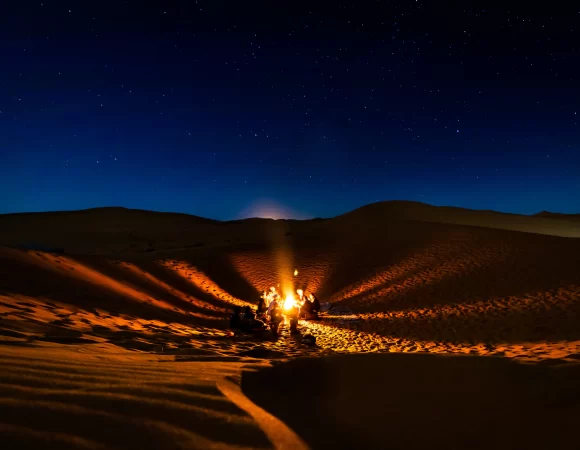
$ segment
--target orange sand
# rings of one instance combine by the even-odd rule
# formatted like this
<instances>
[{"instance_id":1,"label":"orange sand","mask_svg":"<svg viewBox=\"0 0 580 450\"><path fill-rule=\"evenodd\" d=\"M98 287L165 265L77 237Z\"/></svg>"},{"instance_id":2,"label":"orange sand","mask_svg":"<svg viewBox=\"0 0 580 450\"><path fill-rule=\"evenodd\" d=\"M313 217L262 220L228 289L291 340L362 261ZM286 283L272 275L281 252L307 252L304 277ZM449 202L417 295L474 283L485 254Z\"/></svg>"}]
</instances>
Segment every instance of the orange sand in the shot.
<instances>
[{"instance_id":1,"label":"orange sand","mask_svg":"<svg viewBox=\"0 0 580 450\"><path fill-rule=\"evenodd\" d=\"M350 357L326 357L338 353L429 353L503 357L537 365L564 364L573 368L580 357L580 222L574 217L546 214L529 217L398 202L371 205L330 220L300 221L253 220L222 223L189 216L112 208L77 212L0 216L0 307L0 347L3 395L0 404L0 428L15 448L21 446L65 448L304 448L321 444L294 418L283 414L276 402L287 402L279 388L267 396L249 381L251 397L275 415L271 416L235 389L242 375L260 366L259 376L266 381L268 360L286 360L302 355L322 358L304 362L324 385L331 383L338 397L326 393L321 402L337 401L339 420L358 429L352 436L362 440L361 417L373 424L381 414L354 412L365 401L381 406L400 447L423 446L420 438L407 442L389 399L373 399L377 392L386 393L413 371L447 370L448 358L397 359L397 355L377 355L377 366L399 371L393 383L373 378L355 400L343 397L355 383L365 383L362 373L336 378L333 371L349 372ZM318 347L308 348L284 329L279 340L232 339L227 330L227 314L233 305L256 304L260 291L289 280L334 306L319 322L301 323L302 330L316 335ZM490 412L455 397L476 394L453 391L442 376L420 391L438 402L437 385L479 426L453 425L459 418L450 413L448 427L462 445L484 431ZM495 358L460 358L470 379L499 378L498 384L487 386L487 395L500 401L511 388L502 374L522 364L471 362ZM550 381L553 372L526 368L514 370L525 384L536 380L546 396L558 386ZM414 429L434 447L445 437L420 415ZM509 405L510 414L529 416L528 390ZM64 249L64 254L10 248L26 243ZM535 443L508 426L507 441L516 449L518 442ZM425 399L417 394L408 396L412 411L422 411ZM358 448L380 448L372 431ZM549 426L560 426L560 436L565 436L566 414ZM301 382L288 383L287 391L295 393ZM290 362L275 370L294 373ZM328 361L330 369L321 369L318 361ZM405 402L398 389L397 406ZM575 399L568 407L577 412Z\"/></svg>"}]
</instances>

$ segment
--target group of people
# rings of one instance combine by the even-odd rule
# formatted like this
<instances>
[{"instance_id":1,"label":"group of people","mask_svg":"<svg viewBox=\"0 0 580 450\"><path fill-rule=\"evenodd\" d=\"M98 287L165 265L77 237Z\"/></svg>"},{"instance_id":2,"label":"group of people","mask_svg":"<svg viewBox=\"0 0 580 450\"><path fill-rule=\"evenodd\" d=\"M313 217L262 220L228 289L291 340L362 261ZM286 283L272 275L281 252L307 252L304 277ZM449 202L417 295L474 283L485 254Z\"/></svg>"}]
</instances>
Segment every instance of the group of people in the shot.
<instances>
[{"instance_id":1,"label":"group of people","mask_svg":"<svg viewBox=\"0 0 580 450\"><path fill-rule=\"evenodd\" d=\"M240 307L236 307L230 319L230 328L236 330L252 332L266 329L266 321L274 334L277 334L280 325L284 320L285 315L289 322L291 335L299 333L298 328L299 319L313 320L317 319L320 311L320 303L314 294L307 295L301 290L296 290L300 300L294 301L290 308L284 308L285 301L276 289L273 287L268 291L264 291L259 300L255 315L250 306L246 306L242 316L242 311Z\"/></svg>"},{"instance_id":2,"label":"group of people","mask_svg":"<svg viewBox=\"0 0 580 450\"><path fill-rule=\"evenodd\" d=\"M240 306L235 306L233 312L230 317L230 322L229 327L233 330L237 330L245 332L257 332L265 330L265 323L261 320L257 319L250 306L246 306L243 310Z\"/></svg>"}]
</instances>

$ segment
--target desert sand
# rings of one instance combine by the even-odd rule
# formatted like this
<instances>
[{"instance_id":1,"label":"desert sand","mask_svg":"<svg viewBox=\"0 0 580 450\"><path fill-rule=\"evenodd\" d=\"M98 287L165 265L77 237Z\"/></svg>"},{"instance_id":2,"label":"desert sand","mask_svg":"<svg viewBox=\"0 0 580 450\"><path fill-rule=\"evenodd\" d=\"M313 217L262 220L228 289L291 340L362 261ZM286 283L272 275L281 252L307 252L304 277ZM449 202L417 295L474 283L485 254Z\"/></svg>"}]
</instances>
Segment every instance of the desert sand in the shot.
<instances>
[{"instance_id":1,"label":"desert sand","mask_svg":"<svg viewBox=\"0 0 580 450\"><path fill-rule=\"evenodd\" d=\"M411 202L386 202L367 206L336 218L305 221L255 219L220 222L187 215L107 208L73 212L0 215L0 430L8 448L426 448L562 448L574 438L573 425L580 416L580 327L580 224L576 217L547 213L525 216L437 207ZM316 335L317 346L309 347L283 329L279 340L232 337L227 327L227 315L234 305L256 304L263 289L285 282L314 293L331 308L316 322L300 322L301 332Z\"/></svg>"}]
</instances>

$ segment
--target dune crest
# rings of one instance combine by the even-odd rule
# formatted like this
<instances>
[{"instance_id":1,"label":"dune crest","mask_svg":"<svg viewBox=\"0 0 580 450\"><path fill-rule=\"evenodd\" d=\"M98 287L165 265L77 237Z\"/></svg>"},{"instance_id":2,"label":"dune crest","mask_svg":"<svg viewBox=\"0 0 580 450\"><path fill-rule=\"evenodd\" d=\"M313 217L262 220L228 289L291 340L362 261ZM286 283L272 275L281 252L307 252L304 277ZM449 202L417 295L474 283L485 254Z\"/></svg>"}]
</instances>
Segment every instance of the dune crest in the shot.
<instances>
[{"instance_id":1,"label":"dune crest","mask_svg":"<svg viewBox=\"0 0 580 450\"><path fill-rule=\"evenodd\" d=\"M580 359L580 239L574 238L578 228L572 220L471 211L402 202L371 205L333 219L305 221L252 220L220 222L186 216L114 209L26 215L0 216L0 357L2 389L0 429L14 448L27 445L42 448L108 448L120 443L126 448L324 448L299 422L279 410L288 400L284 393L303 388L303 380L271 391L268 399L249 382L246 389L254 395L252 404L239 389L240 380L262 379L279 370L283 379L298 366L282 364L268 373L269 362L308 356L322 358L301 367L325 379L332 377L319 364L341 371L355 359L334 360L332 355L423 353L503 358L540 366L575 366ZM317 346L307 346L284 325L279 338L260 340L232 337L228 327L228 314L235 306L255 305L262 291L281 283L315 293L326 308L319 322L300 322L301 332L315 335ZM350 410L337 416L344 428L353 425L353 435L337 434L336 448L353 438L363 440L362 422L352 415L360 406L339 393L336 399L325 390L319 401ZM340 379L345 383L368 383L368 389L353 391L370 402L380 387L352 374ZM424 373L447 370L439 359L421 359L416 369ZM505 363L484 363L483 373L501 378ZM359 448L379 448L380 436L369 435ZM560 376L512 369L532 378ZM466 362L465 370L477 372L478 362ZM468 429L469 436L486 430L478 425ZM405 442L405 435L392 430L396 442ZM396 359L397 367L413 360ZM433 436L443 442L443 434L433 431ZM420 405L425 400L414 395L413 401ZM541 389L555 389L542 381ZM520 399L530 402L527 390ZM500 382L500 393L510 390ZM452 397L459 394L446 384Z\"/></svg>"}]
</instances>

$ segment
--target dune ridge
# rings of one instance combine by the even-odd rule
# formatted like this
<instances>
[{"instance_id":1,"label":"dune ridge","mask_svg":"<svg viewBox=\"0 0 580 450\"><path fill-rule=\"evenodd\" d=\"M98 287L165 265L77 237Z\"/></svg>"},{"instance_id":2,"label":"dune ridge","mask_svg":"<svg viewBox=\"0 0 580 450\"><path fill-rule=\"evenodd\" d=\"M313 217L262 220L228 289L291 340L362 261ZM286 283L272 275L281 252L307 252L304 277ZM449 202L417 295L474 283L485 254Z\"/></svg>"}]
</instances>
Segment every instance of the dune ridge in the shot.
<instances>
[{"instance_id":1,"label":"dune ridge","mask_svg":"<svg viewBox=\"0 0 580 450\"><path fill-rule=\"evenodd\" d=\"M431 353L433 357L455 355L517 361L542 367L574 367L580 359L580 244L573 221L552 218L517 216L434 207L417 203L392 202L372 205L332 219L307 221L261 220L218 222L178 215L116 209L94 210L72 217L70 213L0 216L0 362L3 368L0 428L14 447L59 448L173 448L324 448L301 424L278 410L288 400L285 393L305 388L298 380L293 389L278 385L268 398L250 380L244 387L258 407L235 407L240 379L268 381L273 372L287 378L295 358L308 357L303 368L328 383L333 371L342 371L364 352L381 368L417 364L417 371L447 370L439 359L397 360L401 353ZM317 347L306 346L284 326L279 340L232 338L226 320L231 307L256 304L261 291L281 282L284 277L333 306L316 322L300 322L301 330L317 337ZM513 367L494 363L465 362L465 369L478 381L478 369L494 378ZM553 372L513 369L524 378L541 379L540 388L551 393ZM340 447L351 438L365 439L359 448L376 448L378 436L363 436L359 430L342 440L321 433ZM349 399L339 401L343 425L358 423ZM370 402L383 387L375 378L358 395ZM516 431L510 445L535 443ZM115 435L140 435L135 441L115 441ZM352 373L345 384L365 382ZM576 395L575 384L566 382L572 399ZM486 430L475 427L466 432L469 436ZM93 223L78 225L86 213ZM568 427L567 418L551 426ZM396 435L401 447L409 436ZM425 399L414 396L412 400L420 406ZM452 397L460 394L445 385ZM529 403L527 390L520 399ZM422 422L428 436L431 425ZM99 430L106 426L111 430L101 435ZM212 423L208 430L197 423ZM335 401L322 395L320 402ZM41 423L48 414L55 418ZM136 425L134 415L144 420Z\"/></svg>"}]
</instances>

